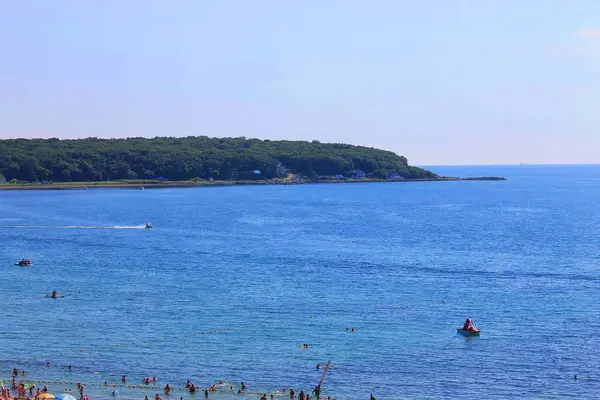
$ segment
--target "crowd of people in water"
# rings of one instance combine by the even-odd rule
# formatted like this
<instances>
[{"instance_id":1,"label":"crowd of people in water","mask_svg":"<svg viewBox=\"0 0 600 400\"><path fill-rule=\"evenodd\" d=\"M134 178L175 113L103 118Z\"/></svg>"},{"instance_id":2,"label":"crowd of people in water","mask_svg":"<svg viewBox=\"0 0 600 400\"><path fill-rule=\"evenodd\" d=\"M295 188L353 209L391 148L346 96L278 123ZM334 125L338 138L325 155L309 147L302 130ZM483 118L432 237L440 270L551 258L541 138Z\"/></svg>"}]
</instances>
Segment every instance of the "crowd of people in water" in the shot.
<instances>
[{"instance_id":1,"label":"crowd of people in water","mask_svg":"<svg viewBox=\"0 0 600 400\"><path fill-rule=\"evenodd\" d=\"M19 399L24 400L43 400L50 396L46 384L41 389L33 383L25 384L26 371L14 368L12 372L12 382L10 388L6 388L2 385L1 400L8 400ZM243 382L238 385L227 383L221 380L217 384L213 384L204 390L190 380L188 380L183 388L191 394L203 390L204 398L208 399L211 393L218 392L227 392L240 395L258 395L255 393L249 393L247 385ZM271 393L269 397L264 393L258 393L260 400L272 400L276 397L289 397L290 400L336 400L329 396L325 398L320 396L320 386L315 386L311 393L305 392L302 390L297 394L294 388L283 388L275 394ZM77 382L77 389L79 393L79 400L89 400L85 390L84 384ZM149 386L157 382L157 377L144 377L141 381L143 385ZM163 390L166 395L170 395L175 389L173 386L167 383ZM122 375L121 380L122 384L127 384L127 375ZM115 397L118 395L118 391L114 388L110 394ZM154 400L163 400L157 392L154 397ZM114 386L105 381L104 387ZM143 400L151 400L147 394ZM317 369L321 368L321 364L317 364ZM67 368L70 372L73 368L69 366ZM71 392L71 389L65 389L65 392ZM371 400L375 400L375 398L371 396ZM17 394L14 398L12 393ZM19 382L19 377L23 378ZM179 400L183 400L182 396Z\"/></svg>"},{"instance_id":2,"label":"crowd of people in water","mask_svg":"<svg viewBox=\"0 0 600 400\"><path fill-rule=\"evenodd\" d=\"M28 373L24 370L20 370L16 368L13 368L12 375L11 387L6 389L2 383L1 390L1 399L4 400L20 399L31 400L39 400L48 396L48 388L45 384L41 389L34 384L35 383L25 385L24 378ZM77 385L80 395L79 400L89 400L88 395L84 393L84 385L78 382ZM16 397L12 397L11 390L16 393ZM23 378L17 383L17 379L20 375ZM71 365L67 368L71 369ZM68 388L66 391L70 391Z\"/></svg>"}]
</instances>

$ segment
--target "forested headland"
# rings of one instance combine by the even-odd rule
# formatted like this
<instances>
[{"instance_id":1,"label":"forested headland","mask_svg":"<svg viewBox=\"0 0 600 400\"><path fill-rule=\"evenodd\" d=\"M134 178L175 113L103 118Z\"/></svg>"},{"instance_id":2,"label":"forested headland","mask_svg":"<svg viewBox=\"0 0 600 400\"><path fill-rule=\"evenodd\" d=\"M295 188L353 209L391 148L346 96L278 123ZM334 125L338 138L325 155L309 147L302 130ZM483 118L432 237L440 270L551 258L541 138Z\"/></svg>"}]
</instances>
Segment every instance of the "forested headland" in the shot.
<instances>
[{"instance_id":1,"label":"forested headland","mask_svg":"<svg viewBox=\"0 0 600 400\"><path fill-rule=\"evenodd\" d=\"M0 176L1 180L26 182L45 181L64 182L105 181L129 179L164 179L176 181L199 179L232 180L260 180L285 177L289 174L296 174L312 179L322 176L387 178L391 176L402 179L433 179L438 177L431 172L408 164L407 159L392 152L373 148L345 144L282 140L278 141L240 138L211 138L204 136L190 136L181 138L169 137L112 139L91 138L70 140L48 139L12 139L0 140Z\"/></svg>"}]
</instances>

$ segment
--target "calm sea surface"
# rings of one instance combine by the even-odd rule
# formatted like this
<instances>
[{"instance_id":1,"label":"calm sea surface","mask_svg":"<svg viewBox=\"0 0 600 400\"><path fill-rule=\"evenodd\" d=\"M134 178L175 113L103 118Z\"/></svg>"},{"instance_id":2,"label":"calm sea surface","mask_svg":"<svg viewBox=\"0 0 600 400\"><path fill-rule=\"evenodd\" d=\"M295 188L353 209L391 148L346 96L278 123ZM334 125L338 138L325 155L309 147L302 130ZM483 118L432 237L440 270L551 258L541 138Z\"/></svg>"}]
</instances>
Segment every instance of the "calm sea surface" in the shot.
<instances>
[{"instance_id":1,"label":"calm sea surface","mask_svg":"<svg viewBox=\"0 0 600 400\"><path fill-rule=\"evenodd\" d=\"M286 387L311 391L321 377L315 366L331 360L334 365L324 382L324 394L346 399L367 399L371 392L380 400L407 398L600 398L600 166L516 166L512 167L432 167L436 173L453 176L505 175L505 182L455 182L269 186L144 190L0 191L0 258L2 310L0 379L9 379L13 367L26 369L30 379L64 382L48 384L51 392L61 392L69 382L85 381L92 398L110 398L102 383L118 384L124 373L131 384L139 385L142 376L156 376L159 384L183 385L188 378L203 387L221 380L247 383L250 392L269 392ZM480 337L468 340L455 333L468 315L483 329ZM118 398L139 399L160 391L156 389L119 388ZM15 267L13 263L26 256L34 261L32 268ZM60 300L45 298L54 288L66 296ZM218 392L210 397L226 399L234 395ZM146 221L154 225L153 230L139 229ZM177 390L171 398L190 397Z\"/></svg>"}]
</instances>

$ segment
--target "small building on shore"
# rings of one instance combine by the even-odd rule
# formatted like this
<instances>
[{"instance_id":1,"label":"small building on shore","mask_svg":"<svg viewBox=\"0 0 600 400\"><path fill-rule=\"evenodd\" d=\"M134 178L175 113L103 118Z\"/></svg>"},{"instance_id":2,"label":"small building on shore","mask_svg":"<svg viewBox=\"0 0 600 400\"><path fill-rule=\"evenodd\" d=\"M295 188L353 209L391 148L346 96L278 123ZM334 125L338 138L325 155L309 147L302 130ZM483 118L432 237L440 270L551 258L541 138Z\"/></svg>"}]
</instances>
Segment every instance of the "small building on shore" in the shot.
<instances>
[{"instance_id":1,"label":"small building on shore","mask_svg":"<svg viewBox=\"0 0 600 400\"><path fill-rule=\"evenodd\" d=\"M354 171L352 177L355 179L362 179L366 178L366 173L362 170L358 169Z\"/></svg>"},{"instance_id":2,"label":"small building on shore","mask_svg":"<svg viewBox=\"0 0 600 400\"><path fill-rule=\"evenodd\" d=\"M277 166L276 171L276 175L283 176L287 175L286 174L286 169L284 165L280 163Z\"/></svg>"},{"instance_id":3,"label":"small building on shore","mask_svg":"<svg viewBox=\"0 0 600 400\"><path fill-rule=\"evenodd\" d=\"M393 173L389 173L387 177L388 180L404 180L405 178L398 173L396 172L391 172Z\"/></svg>"}]
</instances>

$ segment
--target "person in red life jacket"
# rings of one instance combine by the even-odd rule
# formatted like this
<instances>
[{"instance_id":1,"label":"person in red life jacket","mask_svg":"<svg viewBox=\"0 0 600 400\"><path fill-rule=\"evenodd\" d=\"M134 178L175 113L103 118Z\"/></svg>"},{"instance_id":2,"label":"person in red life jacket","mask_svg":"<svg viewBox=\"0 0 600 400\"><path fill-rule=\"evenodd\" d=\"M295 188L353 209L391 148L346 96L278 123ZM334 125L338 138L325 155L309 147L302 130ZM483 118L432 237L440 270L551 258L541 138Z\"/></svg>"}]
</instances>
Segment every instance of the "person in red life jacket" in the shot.
<instances>
[{"instance_id":1,"label":"person in red life jacket","mask_svg":"<svg viewBox=\"0 0 600 400\"><path fill-rule=\"evenodd\" d=\"M463 329L463 330L474 331L477 329L473 323L471 318L467 318L467 319L464 324Z\"/></svg>"},{"instance_id":2,"label":"person in red life jacket","mask_svg":"<svg viewBox=\"0 0 600 400\"><path fill-rule=\"evenodd\" d=\"M463 330L469 330L469 329L471 326L471 319L469 318L467 318L463 326Z\"/></svg>"}]
</instances>

